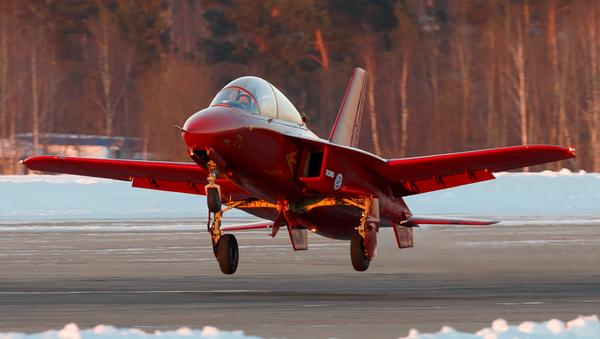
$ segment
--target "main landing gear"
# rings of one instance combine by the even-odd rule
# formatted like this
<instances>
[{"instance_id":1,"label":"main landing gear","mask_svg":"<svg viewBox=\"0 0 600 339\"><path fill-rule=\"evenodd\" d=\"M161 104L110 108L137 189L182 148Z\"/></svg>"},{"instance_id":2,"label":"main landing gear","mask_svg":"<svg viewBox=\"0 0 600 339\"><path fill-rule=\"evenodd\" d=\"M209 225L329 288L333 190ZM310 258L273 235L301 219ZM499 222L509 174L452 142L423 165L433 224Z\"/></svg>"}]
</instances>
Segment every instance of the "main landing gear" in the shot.
<instances>
[{"instance_id":1,"label":"main landing gear","mask_svg":"<svg viewBox=\"0 0 600 339\"><path fill-rule=\"evenodd\" d=\"M221 210L222 203L220 186L215 184L216 166L211 160L208 164L209 170L209 175L207 179L208 183L205 187L209 212L208 231L211 235L213 251L222 272L229 275L235 273L237 269L239 258L239 250L236 238L231 234L222 235L222 232L220 228L223 215L224 212L234 207L232 205L225 210ZM211 220L210 213L215 214Z\"/></svg>"},{"instance_id":2,"label":"main landing gear","mask_svg":"<svg viewBox=\"0 0 600 339\"><path fill-rule=\"evenodd\" d=\"M350 248L350 253L352 265L355 270L361 272L367 270L370 264L371 258L368 257L364 244L364 239L357 230L353 234L351 239Z\"/></svg>"},{"instance_id":3,"label":"main landing gear","mask_svg":"<svg viewBox=\"0 0 600 339\"><path fill-rule=\"evenodd\" d=\"M379 215L379 203L378 199L370 197L372 198L365 198L362 205L360 206L363 210L360 224L352 234L350 248L350 253L352 265L355 270L361 272L367 270L370 264L370 262L376 253L377 241L377 235L379 228L379 224L380 220Z\"/></svg>"}]
</instances>

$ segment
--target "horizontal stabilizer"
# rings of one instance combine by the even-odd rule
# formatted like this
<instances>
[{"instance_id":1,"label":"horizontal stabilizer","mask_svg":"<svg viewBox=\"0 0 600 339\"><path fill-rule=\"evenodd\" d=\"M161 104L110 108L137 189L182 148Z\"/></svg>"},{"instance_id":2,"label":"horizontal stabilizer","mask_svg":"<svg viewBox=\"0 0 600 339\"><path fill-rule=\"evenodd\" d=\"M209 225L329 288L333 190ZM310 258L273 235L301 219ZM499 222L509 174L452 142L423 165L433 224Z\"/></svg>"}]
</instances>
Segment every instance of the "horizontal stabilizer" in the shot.
<instances>
[{"instance_id":1,"label":"horizontal stabilizer","mask_svg":"<svg viewBox=\"0 0 600 339\"><path fill-rule=\"evenodd\" d=\"M417 216L413 215L405 221L401 223L401 225L408 226L412 224L438 224L461 225L489 225L498 223L499 221L482 220L459 218L436 217L428 216Z\"/></svg>"}]
</instances>

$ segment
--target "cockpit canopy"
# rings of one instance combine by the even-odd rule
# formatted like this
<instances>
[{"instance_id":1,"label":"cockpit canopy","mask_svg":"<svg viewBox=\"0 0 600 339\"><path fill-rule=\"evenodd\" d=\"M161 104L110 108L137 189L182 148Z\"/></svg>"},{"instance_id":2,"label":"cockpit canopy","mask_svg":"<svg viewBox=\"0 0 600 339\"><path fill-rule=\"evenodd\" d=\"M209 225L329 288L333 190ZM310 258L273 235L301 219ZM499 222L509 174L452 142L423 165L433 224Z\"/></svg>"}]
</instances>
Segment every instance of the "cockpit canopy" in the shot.
<instances>
[{"instance_id":1,"label":"cockpit canopy","mask_svg":"<svg viewBox=\"0 0 600 339\"><path fill-rule=\"evenodd\" d=\"M301 125L303 122L300 114L293 105L279 90L269 83L261 78L250 76L246 76L234 80L222 89L211 103L210 106L229 106L244 110L252 113L293 122Z\"/></svg>"}]
</instances>

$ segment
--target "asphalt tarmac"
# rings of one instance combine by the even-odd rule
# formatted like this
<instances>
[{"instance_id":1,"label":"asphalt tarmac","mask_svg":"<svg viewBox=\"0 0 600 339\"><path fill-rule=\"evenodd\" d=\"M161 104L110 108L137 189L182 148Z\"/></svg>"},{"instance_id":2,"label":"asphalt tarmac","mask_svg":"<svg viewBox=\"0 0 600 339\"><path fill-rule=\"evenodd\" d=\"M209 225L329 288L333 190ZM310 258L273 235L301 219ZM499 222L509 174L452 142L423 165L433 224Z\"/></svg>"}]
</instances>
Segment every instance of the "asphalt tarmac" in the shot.
<instances>
[{"instance_id":1,"label":"asphalt tarmac","mask_svg":"<svg viewBox=\"0 0 600 339\"><path fill-rule=\"evenodd\" d=\"M593 223L512 223L479 227L432 226L415 230L415 248L398 250L391 229L380 230L378 254L367 272L354 272L349 259L349 243L311 235L308 251L294 252L283 229L275 239L267 237L268 230L236 232L241 256L238 271L234 276L222 276L210 248L210 241L203 222L189 219L175 221L156 219L36 222L0 222L0 332L36 332L60 328L72 321L84 329L100 324L140 328L148 332L184 327L199 329L208 324L227 331L242 330L247 334L268 338L396 338L406 336L412 327L424 332L436 332L444 325L472 332L488 326L499 317L515 325L523 321L570 320L580 315L600 314L600 225Z\"/></svg>"}]
</instances>

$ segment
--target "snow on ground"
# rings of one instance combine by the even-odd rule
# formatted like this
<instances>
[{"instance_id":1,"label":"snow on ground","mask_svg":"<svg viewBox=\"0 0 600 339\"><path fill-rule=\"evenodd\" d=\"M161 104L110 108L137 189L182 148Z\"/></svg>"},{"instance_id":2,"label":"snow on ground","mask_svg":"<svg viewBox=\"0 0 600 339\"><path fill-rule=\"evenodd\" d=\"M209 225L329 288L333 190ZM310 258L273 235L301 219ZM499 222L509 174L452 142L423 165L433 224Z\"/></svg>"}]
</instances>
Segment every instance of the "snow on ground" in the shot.
<instances>
[{"instance_id":1,"label":"snow on ground","mask_svg":"<svg viewBox=\"0 0 600 339\"><path fill-rule=\"evenodd\" d=\"M482 329L474 334L459 332L448 326L444 326L439 332L431 334L420 334L416 329L412 329L409 333L406 339L473 339L477 338L488 339L568 339L591 338L600 338L600 323L598 317L594 315L585 317L581 316L574 320L565 323L559 320L554 319L541 323L536 323L528 321L524 322L519 325L508 325L504 319L498 319L493 322L491 327Z\"/></svg>"},{"instance_id":2,"label":"snow on ground","mask_svg":"<svg viewBox=\"0 0 600 339\"><path fill-rule=\"evenodd\" d=\"M0 220L26 220L129 218L178 218L207 217L205 196L131 188L131 183L102 179L64 175L31 175L27 176L0 176ZM593 223L600 222L600 173L572 172L564 169L558 172L524 173L496 173L498 179L464 186L407 197L406 201L414 214L506 215L547 216L567 215L564 219L585 219ZM227 216L245 216L243 212L233 210Z\"/></svg>"},{"instance_id":3,"label":"snow on ground","mask_svg":"<svg viewBox=\"0 0 600 339\"><path fill-rule=\"evenodd\" d=\"M497 214L540 215L546 214L583 213L600 213L600 173L588 173L581 171L574 173L566 169L557 172L546 171L539 173L515 173L503 172L494 174L497 179L440 191L407 197L406 201L414 214L444 213Z\"/></svg>"},{"instance_id":4,"label":"snow on ground","mask_svg":"<svg viewBox=\"0 0 600 339\"><path fill-rule=\"evenodd\" d=\"M181 338L192 339L199 338L222 339L260 339L259 337L251 336L245 336L242 331L235 331L231 332L221 331L214 327L206 326L201 330L191 330L188 328L181 328L175 331L156 331L153 333L147 333L138 329L118 329L111 326L99 325L92 329L84 330L80 330L76 324L72 323L66 325L62 330L51 330L41 333L28 335L23 333L0 333L0 339L102 339L125 338L135 339L138 338L151 338L172 339Z\"/></svg>"},{"instance_id":5,"label":"snow on ground","mask_svg":"<svg viewBox=\"0 0 600 339\"><path fill-rule=\"evenodd\" d=\"M127 182L68 175L31 175L27 176L0 176L0 219L20 220L25 219L93 219L116 218L178 218L206 216L206 200L204 196L142 189L131 187L131 183ZM227 213L232 216L241 216L246 214L238 211Z\"/></svg>"},{"instance_id":6,"label":"snow on ground","mask_svg":"<svg viewBox=\"0 0 600 339\"><path fill-rule=\"evenodd\" d=\"M495 320L490 327L481 330L473 334L469 333L459 332L445 325L439 332L430 334L421 334L415 329L410 330L407 339L521 339L583 339L600 337L600 323L598 317L594 315L585 317L581 316L574 320L565 323L559 320L554 319L541 323L536 323L528 321L524 322L519 325L508 325L504 319ZM70 323L60 330L51 330L41 333L28 335L23 333L0 333L0 339L110 339L127 338L134 339L138 338L191 339L200 338L223 339L248 339L259 338L252 336L245 336L242 331L226 332L213 327L207 326L200 330L192 330L188 328L181 328L175 331L171 331L148 333L138 329L118 329L111 326L99 325L89 330L80 330L75 323Z\"/></svg>"}]
</instances>

